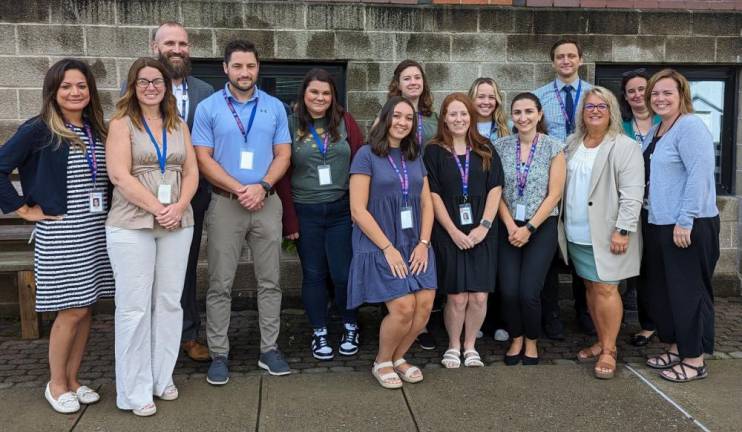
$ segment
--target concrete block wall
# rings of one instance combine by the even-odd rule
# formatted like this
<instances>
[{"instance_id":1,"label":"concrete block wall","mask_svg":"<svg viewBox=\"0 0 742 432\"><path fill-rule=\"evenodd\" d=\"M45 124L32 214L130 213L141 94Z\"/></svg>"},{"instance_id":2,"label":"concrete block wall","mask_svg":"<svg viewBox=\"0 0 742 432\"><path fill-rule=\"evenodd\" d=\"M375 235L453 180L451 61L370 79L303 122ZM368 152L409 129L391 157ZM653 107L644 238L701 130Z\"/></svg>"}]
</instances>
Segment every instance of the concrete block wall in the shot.
<instances>
[{"instance_id":1,"label":"concrete block wall","mask_svg":"<svg viewBox=\"0 0 742 432\"><path fill-rule=\"evenodd\" d=\"M264 60L338 61L347 63L347 107L367 127L383 103L392 70L399 61L408 57L423 62L437 103L451 91L465 91L475 77L486 75L496 78L508 98L521 91L534 89L553 77L547 53L553 41L566 34L583 42L586 62L581 75L592 81L596 63L730 64L742 65L742 13L733 11L741 1L671 2L681 10L658 10L669 2L561 0L535 1L456 1L467 5L437 5L442 1L275 1L219 0L38 0L25 2L0 2L0 143L13 133L20 122L38 112L43 77L47 68L62 56L81 57L93 65L106 112L110 115L118 94L118 83L124 78L133 59L148 53L148 43L157 24L164 20L179 20L189 28L194 57L219 59L226 41L239 36L255 41ZM730 281L731 290L739 290L739 274L742 268L737 254L741 221L737 196L728 196L718 199L722 215L722 256L716 273ZM742 193L742 165L737 163L737 191ZM738 119L737 144L742 146L742 117ZM726 11L699 11L700 3Z\"/></svg>"}]
</instances>

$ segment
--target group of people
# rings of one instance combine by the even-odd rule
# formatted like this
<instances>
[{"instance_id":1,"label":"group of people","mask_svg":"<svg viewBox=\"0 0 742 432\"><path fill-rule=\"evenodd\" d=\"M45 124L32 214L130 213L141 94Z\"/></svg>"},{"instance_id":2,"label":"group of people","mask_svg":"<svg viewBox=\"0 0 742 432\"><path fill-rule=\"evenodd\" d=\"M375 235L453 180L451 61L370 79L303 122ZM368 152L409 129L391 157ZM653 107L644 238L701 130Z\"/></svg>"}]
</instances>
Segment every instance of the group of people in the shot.
<instances>
[{"instance_id":1,"label":"group of people","mask_svg":"<svg viewBox=\"0 0 742 432\"><path fill-rule=\"evenodd\" d=\"M0 208L35 223L36 310L57 312L49 342L50 379L44 395L56 412L71 413L101 397L77 379L90 328L92 306L101 298L115 296L115 348L117 407L143 417L156 413L155 398L168 401L179 397L172 375L180 349L196 361L211 361L206 380L215 386L228 383L231 291L245 239L254 259L261 342L258 365L274 376L291 372L277 345L281 305L279 260L282 237L296 240L302 269L302 298L312 330L311 353L322 361L359 352L358 307L365 303L384 303L388 312L382 322L372 374L385 389L423 381L422 371L403 357L424 334L433 306L443 299L448 345L441 362L447 368L485 366L475 347L478 334L489 313L510 336L504 364L537 365L539 335L560 332L555 277L561 258L574 268L576 300L597 332L597 342L575 353L579 361L595 361L595 377L612 378L616 370L616 343L623 311L618 285L625 279L638 294L642 332L632 338L645 344L655 331L668 350L646 361L666 379L682 383L709 375L702 356L713 351L714 332L712 275L719 253L713 138L693 111L688 80L670 68L649 77L640 69L625 75L619 102L607 88L592 86L577 75L584 56L579 42L562 38L549 52L557 78L535 91L513 95L508 112L495 79L478 78L467 93L448 94L435 114L430 86L420 63L406 59L395 68L387 99L366 138L351 114L341 105L333 77L322 68L307 72L293 108L256 87L261 62L254 43L233 40L224 47L225 87L218 90L190 75L189 36L181 24L169 21L158 28L151 43L156 58L143 57L132 63L112 120L106 125L91 68L77 59L60 59L45 76L41 113L24 123L0 151ZM205 223L209 285L206 297L206 347L198 341L199 319L194 276ZM344 329L336 340L328 335L327 286L332 286ZM9 175L18 169L23 196L13 188Z\"/></svg>"}]
</instances>

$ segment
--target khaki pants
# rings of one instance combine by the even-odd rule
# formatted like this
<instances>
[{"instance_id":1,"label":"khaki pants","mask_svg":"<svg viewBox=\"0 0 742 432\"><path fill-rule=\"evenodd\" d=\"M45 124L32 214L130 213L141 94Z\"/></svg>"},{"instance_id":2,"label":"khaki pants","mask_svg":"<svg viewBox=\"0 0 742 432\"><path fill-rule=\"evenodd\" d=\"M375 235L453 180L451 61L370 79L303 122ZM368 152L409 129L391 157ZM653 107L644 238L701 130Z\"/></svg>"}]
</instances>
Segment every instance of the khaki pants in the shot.
<instances>
[{"instance_id":1,"label":"khaki pants","mask_svg":"<svg viewBox=\"0 0 742 432\"><path fill-rule=\"evenodd\" d=\"M279 282L280 253L282 234L282 204L277 195L266 196L264 208L256 212L250 212L243 208L238 201L212 193L212 198L206 217L209 284L206 300L207 323L206 328L208 346L211 356L228 356L229 350L228 332L231 315L231 291L244 239L246 239L252 254L257 285L257 296L261 342L261 353L275 349L280 327L281 293Z\"/></svg>"}]
</instances>

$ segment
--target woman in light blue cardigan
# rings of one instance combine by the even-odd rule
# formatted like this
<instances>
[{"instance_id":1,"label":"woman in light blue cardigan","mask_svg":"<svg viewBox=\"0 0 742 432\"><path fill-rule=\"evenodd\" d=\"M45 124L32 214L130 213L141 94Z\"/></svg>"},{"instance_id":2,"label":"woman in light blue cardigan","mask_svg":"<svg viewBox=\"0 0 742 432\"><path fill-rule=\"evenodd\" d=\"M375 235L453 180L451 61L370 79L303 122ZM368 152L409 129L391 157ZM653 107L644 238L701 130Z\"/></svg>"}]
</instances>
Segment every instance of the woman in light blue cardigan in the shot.
<instances>
[{"instance_id":1,"label":"woman in light blue cardigan","mask_svg":"<svg viewBox=\"0 0 742 432\"><path fill-rule=\"evenodd\" d=\"M647 359L647 366L662 370L660 377L675 382L685 382L703 378L709 374L703 358L704 353L713 353L714 341L714 315L712 277L719 255L719 213L716 206L714 141L710 132L703 121L693 113L690 85L683 75L672 69L664 69L650 79L646 93L647 104L653 112L661 117L661 122L650 130L643 144L648 195L644 201L648 211L648 222L645 234L645 254L650 318L655 322L660 340L670 345L665 353Z\"/></svg>"}]
</instances>

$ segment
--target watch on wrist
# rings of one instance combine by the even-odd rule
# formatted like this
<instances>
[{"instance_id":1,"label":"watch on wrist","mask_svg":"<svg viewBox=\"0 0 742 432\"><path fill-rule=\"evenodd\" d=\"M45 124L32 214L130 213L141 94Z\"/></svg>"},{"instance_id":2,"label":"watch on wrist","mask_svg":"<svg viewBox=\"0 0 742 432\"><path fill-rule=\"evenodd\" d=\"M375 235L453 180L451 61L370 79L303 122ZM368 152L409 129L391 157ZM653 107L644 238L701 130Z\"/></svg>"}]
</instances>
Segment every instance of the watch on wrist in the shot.
<instances>
[{"instance_id":1,"label":"watch on wrist","mask_svg":"<svg viewBox=\"0 0 742 432\"><path fill-rule=\"evenodd\" d=\"M421 239L420 238L419 243L422 244L428 248L430 247L430 242L429 240Z\"/></svg>"},{"instance_id":2,"label":"watch on wrist","mask_svg":"<svg viewBox=\"0 0 742 432\"><path fill-rule=\"evenodd\" d=\"M622 236L627 236L629 234L628 230L619 228L616 228L616 232L617 232Z\"/></svg>"},{"instance_id":3,"label":"watch on wrist","mask_svg":"<svg viewBox=\"0 0 742 432\"><path fill-rule=\"evenodd\" d=\"M480 225L487 229L490 229L492 226L492 221L482 218L480 222Z\"/></svg>"},{"instance_id":4,"label":"watch on wrist","mask_svg":"<svg viewBox=\"0 0 742 432\"><path fill-rule=\"evenodd\" d=\"M266 194L269 193L272 188L272 187L268 182L264 181L261 180L260 183L259 183L266 193Z\"/></svg>"},{"instance_id":5,"label":"watch on wrist","mask_svg":"<svg viewBox=\"0 0 742 432\"><path fill-rule=\"evenodd\" d=\"M537 229L536 227L529 222L526 225L527 228L530 233L534 233Z\"/></svg>"}]
</instances>

